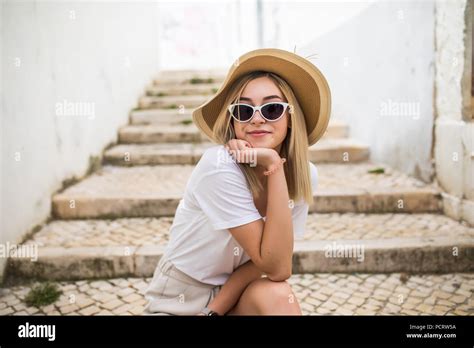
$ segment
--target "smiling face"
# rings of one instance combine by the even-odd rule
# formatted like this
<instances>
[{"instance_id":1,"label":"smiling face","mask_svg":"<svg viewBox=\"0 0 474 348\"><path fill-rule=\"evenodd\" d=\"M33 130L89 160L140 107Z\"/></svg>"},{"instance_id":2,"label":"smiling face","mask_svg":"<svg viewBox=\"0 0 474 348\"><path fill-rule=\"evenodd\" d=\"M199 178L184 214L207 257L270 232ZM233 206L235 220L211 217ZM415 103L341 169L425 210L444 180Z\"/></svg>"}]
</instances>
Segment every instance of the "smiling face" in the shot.
<instances>
[{"instance_id":1,"label":"smiling face","mask_svg":"<svg viewBox=\"0 0 474 348\"><path fill-rule=\"evenodd\" d=\"M288 127L288 107L283 115L278 121L268 121L263 118L259 111L256 111L252 119L248 122L239 122L233 119L233 123L237 139L248 141L254 147L272 148L280 152L281 145L287 135ZM260 77L250 81L244 89L238 102L256 106L262 105L271 102L288 102L277 86L269 77ZM265 131L265 133L256 134L255 131Z\"/></svg>"}]
</instances>

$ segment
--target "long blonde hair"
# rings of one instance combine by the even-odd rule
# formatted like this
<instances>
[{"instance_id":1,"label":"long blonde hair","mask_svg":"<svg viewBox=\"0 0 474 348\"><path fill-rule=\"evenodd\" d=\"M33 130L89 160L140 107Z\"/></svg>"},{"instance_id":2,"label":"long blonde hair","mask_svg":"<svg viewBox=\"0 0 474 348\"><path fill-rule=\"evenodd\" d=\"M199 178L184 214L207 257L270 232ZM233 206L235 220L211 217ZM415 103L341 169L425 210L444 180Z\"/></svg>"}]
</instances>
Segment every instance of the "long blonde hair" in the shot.
<instances>
[{"instance_id":1,"label":"long blonde hair","mask_svg":"<svg viewBox=\"0 0 474 348\"><path fill-rule=\"evenodd\" d=\"M296 202L303 198L310 206L313 202L313 196L312 191L308 157L308 143L305 119L301 108L291 88L286 81L274 73L262 71L255 71L242 76L233 83L230 87L223 107L218 116L213 128L214 139L221 144L225 144L230 140L236 138L235 131L230 113L227 108L231 104L237 102L240 98L242 92L249 82L260 77L268 77L275 83L285 97L290 106L289 128L286 136L282 143L279 155L287 160L283 166L288 188L290 199ZM262 193L263 187L255 172L255 168L246 163L237 163L246 178L248 186L254 197L258 197Z\"/></svg>"}]
</instances>

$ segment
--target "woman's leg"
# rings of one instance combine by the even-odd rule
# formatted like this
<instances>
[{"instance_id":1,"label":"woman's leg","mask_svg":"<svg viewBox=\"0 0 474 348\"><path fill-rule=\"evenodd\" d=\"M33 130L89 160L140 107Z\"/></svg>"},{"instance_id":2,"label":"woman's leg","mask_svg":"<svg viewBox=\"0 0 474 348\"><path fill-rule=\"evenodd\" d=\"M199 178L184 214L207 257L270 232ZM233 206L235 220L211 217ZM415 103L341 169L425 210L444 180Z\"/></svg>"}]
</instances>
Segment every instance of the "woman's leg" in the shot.
<instances>
[{"instance_id":1,"label":"woman's leg","mask_svg":"<svg viewBox=\"0 0 474 348\"><path fill-rule=\"evenodd\" d=\"M250 283L244 291L234 308L227 313L227 315L301 315L301 310L297 300L290 286L286 281L278 282L271 281L267 278L261 278Z\"/></svg>"}]
</instances>

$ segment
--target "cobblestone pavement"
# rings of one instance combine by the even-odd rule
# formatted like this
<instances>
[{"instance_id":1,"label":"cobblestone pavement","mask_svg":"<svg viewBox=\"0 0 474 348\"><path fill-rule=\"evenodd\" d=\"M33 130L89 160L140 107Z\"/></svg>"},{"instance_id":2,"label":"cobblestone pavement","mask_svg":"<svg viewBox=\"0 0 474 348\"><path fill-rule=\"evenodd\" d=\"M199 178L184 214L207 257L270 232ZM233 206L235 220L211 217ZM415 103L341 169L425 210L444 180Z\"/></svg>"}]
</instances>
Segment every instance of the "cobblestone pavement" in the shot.
<instances>
[{"instance_id":1,"label":"cobblestone pavement","mask_svg":"<svg viewBox=\"0 0 474 348\"><path fill-rule=\"evenodd\" d=\"M443 215L429 214L374 214L334 213L332 214L309 214L307 221L305 240L371 239L396 238L436 237L474 237L474 228L470 228ZM36 243L40 246L60 247L103 246L121 246L126 245L135 246L165 244L170 236L168 232L173 220L172 216L160 218L123 218L111 220L88 220L54 221L45 226L26 243Z\"/></svg>"},{"instance_id":2,"label":"cobblestone pavement","mask_svg":"<svg viewBox=\"0 0 474 348\"><path fill-rule=\"evenodd\" d=\"M394 273L392 274L307 274L293 275L289 280L305 315L322 315L326 314L349 315L474 315L474 273L462 273L439 275L409 275ZM141 315L146 302L143 292L151 279L130 278L90 281L64 282L58 283L63 293L56 303L40 308L28 307L22 302L29 290L30 286L20 286L0 289L0 315Z\"/></svg>"},{"instance_id":3,"label":"cobblestone pavement","mask_svg":"<svg viewBox=\"0 0 474 348\"><path fill-rule=\"evenodd\" d=\"M194 167L193 165L168 165L120 167L106 165L102 169L61 193L65 195L112 197L121 198L125 197L150 196L148 197L182 195L187 181ZM427 184L399 172L395 171L384 165L362 163L360 164L317 164L318 172L318 190L328 190L345 191L346 189L371 191L375 188L387 190L410 188L432 188L434 185ZM385 174L369 174L369 170L381 167L385 168Z\"/></svg>"}]
</instances>

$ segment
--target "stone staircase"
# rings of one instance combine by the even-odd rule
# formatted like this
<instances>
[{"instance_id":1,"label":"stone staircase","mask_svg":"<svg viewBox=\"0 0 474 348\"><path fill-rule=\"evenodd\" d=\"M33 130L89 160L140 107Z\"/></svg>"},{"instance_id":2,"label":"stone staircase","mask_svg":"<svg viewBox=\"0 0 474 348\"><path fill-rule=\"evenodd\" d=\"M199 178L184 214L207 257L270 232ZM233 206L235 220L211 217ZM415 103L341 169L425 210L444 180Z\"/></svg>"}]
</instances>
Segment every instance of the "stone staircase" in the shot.
<instances>
[{"instance_id":1,"label":"stone staircase","mask_svg":"<svg viewBox=\"0 0 474 348\"><path fill-rule=\"evenodd\" d=\"M179 72L164 72L153 82L130 115L130 124L118 129L118 143L104 151L102 168L83 180L54 195L52 205L53 219L24 243L36 243L39 247L39 257L37 262L21 259L9 259L8 274L16 278L63 280L151 276L168 240L168 230L190 174L206 148L213 145L199 133L191 118L192 109L207 100L218 88L225 76L221 71L183 71ZM348 126L337 120L332 120L322 140L309 149L310 160L316 163L319 170L319 188L309 214L304 239L295 243L294 273L340 272L345 273L359 272L376 273L401 272L466 272L474 270L474 229L443 216L440 191L433 184L427 184L394 170L383 164L370 162L368 146L350 138ZM358 245L364 248L363 261L354 258L326 257L327 245Z\"/></svg>"}]
</instances>

